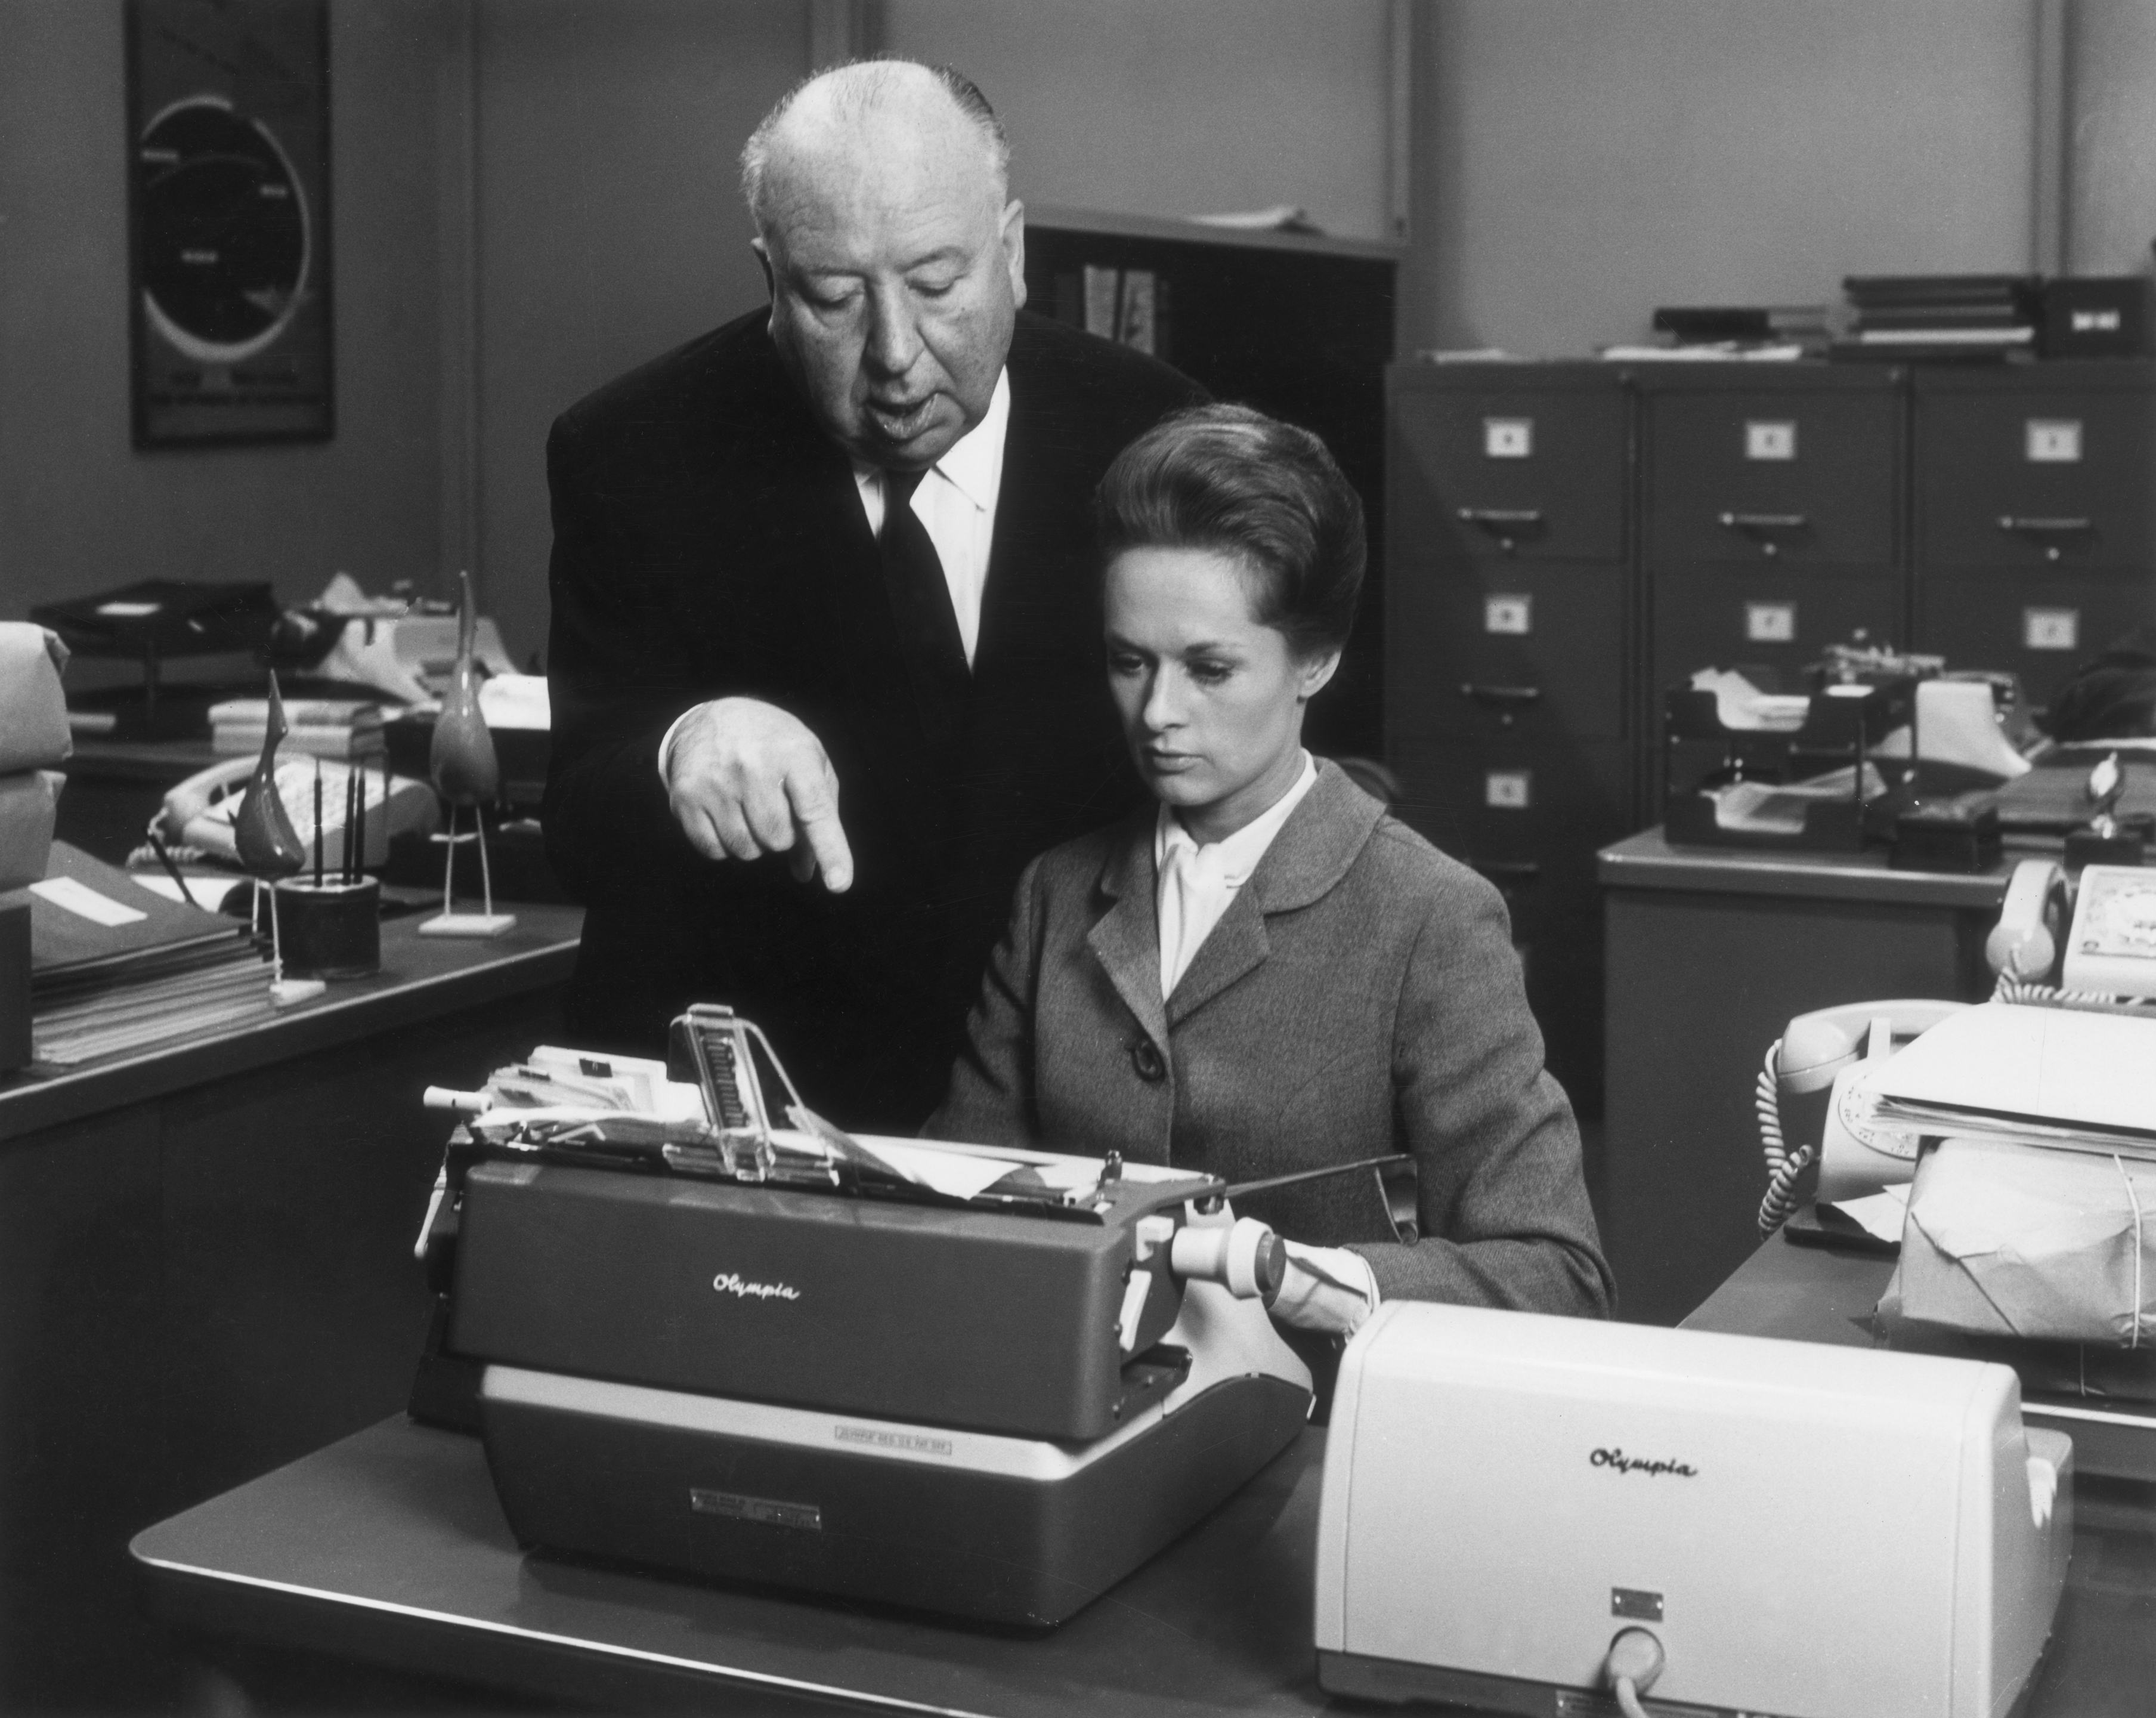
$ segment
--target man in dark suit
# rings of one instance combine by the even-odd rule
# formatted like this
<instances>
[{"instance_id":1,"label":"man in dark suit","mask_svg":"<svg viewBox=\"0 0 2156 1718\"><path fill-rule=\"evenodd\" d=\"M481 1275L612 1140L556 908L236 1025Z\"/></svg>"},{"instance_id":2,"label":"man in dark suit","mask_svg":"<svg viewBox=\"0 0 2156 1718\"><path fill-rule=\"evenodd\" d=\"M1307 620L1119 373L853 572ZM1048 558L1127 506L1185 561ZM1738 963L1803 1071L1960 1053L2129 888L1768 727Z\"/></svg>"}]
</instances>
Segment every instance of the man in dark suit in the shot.
<instances>
[{"instance_id":1,"label":"man in dark suit","mask_svg":"<svg viewBox=\"0 0 2156 1718\"><path fill-rule=\"evenodd\" d=\"M1019 871L1032 854L1116 815L1137 797L1104 683L1089 507L1093 486L1122 445L1200 391L1152 360L1024 313L1023 206L1007 198L1007 146L988 105L962 77L884 60L824 73L781 101L743 152L743 176L772 303L613 382L563 414L551 435L553 760L544 815L551 856L589 909L568 1011L577 1042L655 1053L670 1017L692 1000L726 1001L765 1027L809 1103L849 1125L911 1129L936 1103Z\"/></svg>"}]
</instances>

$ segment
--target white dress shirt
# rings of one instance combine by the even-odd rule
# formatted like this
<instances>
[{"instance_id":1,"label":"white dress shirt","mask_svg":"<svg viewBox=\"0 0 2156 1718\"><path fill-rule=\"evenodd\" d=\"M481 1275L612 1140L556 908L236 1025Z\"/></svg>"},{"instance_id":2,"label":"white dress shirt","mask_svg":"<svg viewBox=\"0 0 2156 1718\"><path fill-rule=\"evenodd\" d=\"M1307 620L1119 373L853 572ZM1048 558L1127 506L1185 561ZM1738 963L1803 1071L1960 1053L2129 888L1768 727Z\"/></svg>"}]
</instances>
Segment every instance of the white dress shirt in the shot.
<instances>
[{"instance_id":1,"label":"white dress shirt","mask_svg":"<svg viewBox=\"0 0 2156 1718\"><path fill-rule=\"evenodd\" d=\"M1008 370L1000 373L985 416L932 466L911 496L910 507L927 532L942 567L967 660L970 668L977 654L981 615L999 495L1010 406ZM883 468L855 460L853 468L857 490L872 536L880 538L886 507ZM674 738L692 708L670 724L658 753L658 766L662 783L669 783L668 769Z\"/></svg>"},{"instance_id":2,"label":"white dress shirt","mask_svg":"<svg viewBox=\"0 0 2156 1718\"><path fill-rule=\"evenodd\" d=\"M1154 851L1163 998L1168 999L1240 887L1246 882L1292 811L1317 781L1314 760L1304 751L1301 774L1278 801L1241 829L1216 842L1199 845L1164 803L1158 810Z\"/></svg>"}]
</instances>

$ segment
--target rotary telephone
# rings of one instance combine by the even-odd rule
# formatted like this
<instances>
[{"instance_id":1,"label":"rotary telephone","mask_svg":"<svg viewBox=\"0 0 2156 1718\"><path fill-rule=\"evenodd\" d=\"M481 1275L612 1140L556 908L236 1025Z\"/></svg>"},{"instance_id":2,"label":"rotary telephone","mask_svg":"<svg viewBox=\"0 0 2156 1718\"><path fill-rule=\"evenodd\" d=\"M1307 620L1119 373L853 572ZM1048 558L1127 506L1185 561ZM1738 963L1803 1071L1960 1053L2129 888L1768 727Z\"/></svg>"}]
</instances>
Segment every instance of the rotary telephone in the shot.
<instances>
[{"instance_id":1,"label":"rotary telephone","mask_svg":"<svg viewBox=\"0 0 2156 1718\"><path fill-rule=\"evenodd\" d=\"M2111 998L2156 998L2156 868L2097 864L2083 867L2073 884L2056 863L2028 859L2015 867L1998 923L1986 941L1987 960L2003 978L2027 984L2055 983L2068 993Z\"/></svg>"},{"instance_id":2,"label":"rotary telephone","mask_svg":"<svg viewBox=\"0 0 2156 1718\"><path fill-rule=\"evenodd\" d=\"M164 840L235 864L238 861L233 820L258 764L252 755L228 759L190 777L167 792L153 826ZM409 831L431 831L439 821L434 792L428 784L398 776L388 776L387 802L384 805L385 769L378 761L362 767L369 793L363 866L377 869L386 862L390 838ZM278 762L275 775L278 791L302 841L311 844L316 759L298 754ZM344 807L347 779L357 766L339 760L321 760L326 864L341 866L344 845Z\"/></svg>"},{"instance_id":3,"label":"rotary telephone","mask_svg":"<svg viewBox=\"0 0 2156 1718\"><path fill-rule=\"evenodd\" d=\"M1757 1083L1755 1103L1769 1180L1758 1218L1763 1239L1780 1227L1797 1204L1796 1185L1801 1172L1815 1161L1820 1165L1819 1198L1823 1201L1851 1199L1912 1178L1918 1145L1917 1137L1877 1124L1873 1085L1884 1062L1901 1047L1969 1004L1928 999L1900 999L1845 1005L1794 1016L1768 1051ZM1806 1124L1818 1128L1818 1142L1789 1143L1789 1136Z\"/></svg>"}]
</instances>

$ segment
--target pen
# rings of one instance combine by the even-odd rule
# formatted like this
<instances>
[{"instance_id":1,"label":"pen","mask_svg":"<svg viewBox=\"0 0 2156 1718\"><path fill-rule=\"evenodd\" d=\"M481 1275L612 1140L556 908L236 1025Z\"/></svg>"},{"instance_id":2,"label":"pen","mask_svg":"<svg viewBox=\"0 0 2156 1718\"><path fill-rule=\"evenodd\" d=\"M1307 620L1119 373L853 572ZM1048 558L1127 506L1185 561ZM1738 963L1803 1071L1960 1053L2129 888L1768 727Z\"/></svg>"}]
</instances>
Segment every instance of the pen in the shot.
<instances>
[{"instance_id":1,"label":"pen","mask_svg":"<svg viewBox=\"0 0 2156 1718\"><path fill-rule=\"evenodd\" d=\"M313 786L313 846L315 887L319 891L324 884L323 794L321 761L318 756L315 761Z\"/></svg>"},{"instance_id":2,"label":"pen","mask_svg":"<svg viewBox=\"0 0 2156 1718\"><path fill-rule=\"evenodd\" d=\"M355 884L362 880L365 848L367 797L367 778L363 764L355 769L357 799L357 832L352 847L351 872L350 880Z\"/></svg>"},{"instance_id":3,"label":"pen","mask_svg":"<svg viewBox=\"0 0 2156 1718\"><path fill-rule=\"evenodd\" d=\"M347 883L352 881L352 852L357 813L356 809L358 778L356 771L347 774L345 802L344 846L341 866L341 881Z\"/></svg>"},{"instance_id":4,"label":"pen","mask_svg":"<svg viewBox=\"0 0 2156 1718\"><path fill-rule=\"evenodd\" d=\"M149 841L162 867L179 888L182 900L190 906L199 906L193 898L183 876L176 865L156 829L153 826L148 832Z\"/></svg>"}]
</instances>

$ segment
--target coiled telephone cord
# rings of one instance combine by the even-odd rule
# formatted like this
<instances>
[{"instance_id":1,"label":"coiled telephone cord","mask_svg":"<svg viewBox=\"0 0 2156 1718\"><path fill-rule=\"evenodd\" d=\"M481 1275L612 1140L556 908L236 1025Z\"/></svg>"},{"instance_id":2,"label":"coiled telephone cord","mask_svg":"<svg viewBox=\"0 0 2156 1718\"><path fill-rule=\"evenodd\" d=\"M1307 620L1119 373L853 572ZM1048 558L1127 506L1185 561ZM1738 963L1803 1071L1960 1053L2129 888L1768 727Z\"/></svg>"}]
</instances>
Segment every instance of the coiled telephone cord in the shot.
<instances>
[{"instance_id":1,"label":"coiled telephone cord","mask_svg":"<svg viewBox=\"0 0 2156 1718\"><path fill-rule=\"evenodd\" d=\"M1782 1042L1779 1038L1768 1048L1755 1084L1754 1105L1769 1182L1758 1214L1758 1225L1762 1241L1770 1238L1788 1220L1797 1205L1796 1183L1802 1171L1814 1161L1815 1148L1806 1144L1793 1153L1787 1149L1781 1128L1776 1064Z\"/></svg>"}]
</instances>

